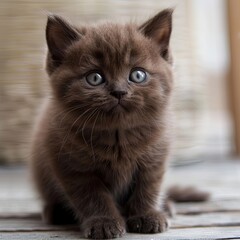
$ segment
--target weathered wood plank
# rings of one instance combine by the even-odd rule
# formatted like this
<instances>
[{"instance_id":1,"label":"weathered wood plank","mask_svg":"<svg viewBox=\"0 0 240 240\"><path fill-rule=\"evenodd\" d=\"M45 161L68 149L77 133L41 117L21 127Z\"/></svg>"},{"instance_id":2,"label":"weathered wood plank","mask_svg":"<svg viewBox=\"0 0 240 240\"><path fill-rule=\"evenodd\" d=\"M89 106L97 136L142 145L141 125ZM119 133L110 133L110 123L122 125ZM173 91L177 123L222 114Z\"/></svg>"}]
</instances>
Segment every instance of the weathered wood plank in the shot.
<instances>
[{"instance_id":1,"label":"weathered wood plank","mask_svg":"<svg viewBox=\"0 0 240 240\"><path fill-rule=\"evenodd\" d=\"M171 219L171 228L179 228L200 227L223 226L240 226L240 212L226 212L222 213L209 213L194 215L177 215L175 218ZM78 229L78 226L53 226L44 224L41 220L39 215L39 218L20 218L16 219L4 218L0 219L0 232L5 232L26 231L56 231L65 230Z\"/></svg>"},{"instance_id":2,"label":"weathered wood plank","mask_svg":"<svg viewBox=\"0 0 240 240\"><path fill-rule=\"evenodd\" d=\"M73 229L77 230L78 228L78 226L66 226L48 225L43 222L40 218L38 219L33 219L35 218L31 219L0 219L0 233L5 232L22 232L41 231L59 231L68 230L68 231Z\"/></svg>"},{"instance_id":3,"label":"weathered wood plank","mask_svg":"<svg viewBox=\"0 0 240 240\"><path fill-rule=\"evenodd\" d=\"M80 228L77 226L72 226L68 225L64 226L50 225L48 225L41 221L41 219L0 219L0 233L7 232L25 232L44 231L64 231L76 230L76 231Z\"/></svg>"},{"instance_id":4,"label":"weathered wood plank","mask_svg":"<svg viewBox=\"0 0 240 240\"><path fill-rule=\"evenodd\" d=\"M240 212L221 212L219 213L206 213L195 215L178 215L174 218L171 220L171 224L172 228L176 228L197 227L201 227L222 226L236 226L240 227Z\"/></svg>"},{"instance_id":5,"label":"weathered wood plank","mask_svg":"<svg viewBox=\"0 0 240 240\"><path fill-rule=\"evenodd\" d=\"M40 202L35 199L18 199L14 198L16 199L0 199L0 218L2 215L6 215L27 214L36 214L41 212L41 206Z\"/></svg>"},{"instance_id":6,"label":"weathered wood plank","mask_svg":"<svg viewBox=\"0 0 240 240\"><path fill-rule=\"evenodd\" d=\"M208 191L211 195L211 200L221 200L240 199L240 192L239 188L240 184L240 161L233 161L227 160L224 162L219 162L215 161L205 162L198 164L180 167L171 168L168 172L165 180L166 186L170 186L176 184L183 186L192 185L197 187L205 191Z\"/></svg>"},{"instance_id":7,"label":"weathered wood plank","mask_svg":"<svg viewBox=\"0 0 240 240\"><path fill-rule=\"evenodd\" d=\"M214 240L219 239L217 240L230 239L240 239L240 227L212 227L210 228L194 228L176 229L172 229L165 233L159 234L127 234L120 239L124 240L128 239L133 240L187 240L185 239L192 240ZM45 232L26 232L4 233L0 233L0 239L3 240L29 240L27 239L36 240L48 239L67 240L65 239L73 240L77 240L84 239L80 232L68 231L53 231L49 232L47 231Z\"/></svg>"},{"instance_id":8,"label":"weathered wood plank","mask_svg":"<svg viewBox=\"0 0 240 240\"><path fill-rule=\"evenodd\" d=\"M176 205L176 209L178 214L196 214L212 212L240 212L240 199L237 199L233 200L221 200L217 201L211 200L206 202L190 203L177 203Z\"/></svg>"},{"instance_id":9,"label":"weathered wood plank","mask_svg":"<svg viewBox=\"0 0 240 240\"><path fill-rule=\"evenodd\" d=\"M209 190L212 194L211 200L205 203L183 203L175 205L179 214L172 220L172 227L169 232L163 234L151 235L144 235L128 234L122 239L129 239L138 240L145 239L162 240L171 239L175 240L190 239L240 239L240 193L239 189L240 181L240 165L236 163L217 163L195 165L183 168L174 168L170 174L171 178L166 181L168 185L176 183L186 185L186 175L188 181L204 190ZM40 215L40 202L36 197L31 187L29 178L26 173L26 169L22 169L0 170L0 239L49 239L53 238L60 239L80 239L81 233L72 230L78 229L78 227L54 226L48 226L41 222Z\"/></svg>"}]
</instances>

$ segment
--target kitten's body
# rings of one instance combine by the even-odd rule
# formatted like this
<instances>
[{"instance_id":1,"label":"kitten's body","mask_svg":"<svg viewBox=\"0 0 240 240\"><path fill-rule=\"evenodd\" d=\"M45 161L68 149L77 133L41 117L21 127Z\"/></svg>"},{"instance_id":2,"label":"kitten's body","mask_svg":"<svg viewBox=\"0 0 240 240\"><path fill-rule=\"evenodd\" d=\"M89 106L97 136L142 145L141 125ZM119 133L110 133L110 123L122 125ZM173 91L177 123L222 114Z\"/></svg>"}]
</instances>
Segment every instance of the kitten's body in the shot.
<instances>
[{"instance_id":1,"label":"kitten's body","mask_svg":"<svg viewBox=\"0 0 240 240\"><path fill-rule=\"evenodd\" d=\"M167 227L167 221L159 206L159 193L170 143L169 124L170 120L169 103L172 86L171 60L168 49L168 45L171 31L171 11L165 10L140 27L130 25L104 24L96 27L82 28L74 28L58 17L50 17L47 28L47 38L49 50L47 65L47 70L50 77L53 92L52 97L48 102L36 129L33 151L33 169L36 182L45 205L44 216L49 223L64 223L73 220L79 221L86 237L95 238L111 238L122 235L125 231L125 221L128 231L148 233L163 232ZM90 86L86 81L86 73L96 69L105 75L106 82L98 86ZM139 84L129 81L129 74L137 68L146 70L148 79L144 82Z\"/></svg>"}]
</instances>

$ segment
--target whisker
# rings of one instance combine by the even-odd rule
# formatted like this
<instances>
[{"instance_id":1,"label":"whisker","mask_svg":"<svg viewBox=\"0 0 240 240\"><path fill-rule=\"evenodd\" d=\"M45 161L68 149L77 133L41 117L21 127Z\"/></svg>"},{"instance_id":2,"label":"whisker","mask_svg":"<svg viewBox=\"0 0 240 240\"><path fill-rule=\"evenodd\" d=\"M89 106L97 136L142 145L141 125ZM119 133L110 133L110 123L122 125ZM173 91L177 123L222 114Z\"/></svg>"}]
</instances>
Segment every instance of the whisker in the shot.
<instances>
[{"instance_id":1,"label":"whisker","mask_svg":"<svg viewBox=\"0 0 240 240\"><path fill-rule=\"evenodd\" d=\"M73 123L70 128L65 137L63 141L60 149L58 155L58 160L59 158L64 146L66 143L72 129L75 123L85 114L92 109L90 108L88 109L78 117L77 118Z\"/></svg>"},{"instance_id":2,"label":"whisker","mask_svg":"<svg viewBox=\"0 0 240 240\"><path fill-rule=\"evenodd\" d=\"M94 109L93 111L88 117L85 121L83 125L82 129L81 133L82 131L82 137L83 139L87 146L88 144L84 136L84 130L85 126L89 120L93 117L95 113L98 109Z\"/></svg>"},{"instance_id":3,"label":"whisker","mask_svg":"<svg viewBox=\"0 0 240 240\"><path fill-rule=\"evenodd\" d=\"M62 113L65 113L60 122L59 127L63 126L62 125L63 120L68 116L66 115L68 115L73 112L81 109L85 107L91 105L89 104L82 104L78 106L76 106L69 108L67 112L64 110L57 114L59 115L55 116L58 117L62 115Z\"/></svg>"},{"instance_id":4,"label":"whisker","mask_svg":"<svg viewBox=\"0 0 240 240\"><path fill-rule=\"evenodd\" d=\"M101 110L99 110L96 117L94 122L93 125L92 129L91 134L90 140L91 146L93 157L94 161L95 160L95 156L92 142L93 133L95 125L99 115L100 111Z\"/></svg>"}]
</instances>

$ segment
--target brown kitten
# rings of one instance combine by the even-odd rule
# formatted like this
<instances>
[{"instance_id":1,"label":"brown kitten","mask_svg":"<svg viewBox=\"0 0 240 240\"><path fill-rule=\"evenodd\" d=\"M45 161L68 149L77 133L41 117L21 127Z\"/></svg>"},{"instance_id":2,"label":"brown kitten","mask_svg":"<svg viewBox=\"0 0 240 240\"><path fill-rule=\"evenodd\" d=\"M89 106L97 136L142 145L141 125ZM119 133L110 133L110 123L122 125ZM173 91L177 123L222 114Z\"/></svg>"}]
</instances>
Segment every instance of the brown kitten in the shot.
<instances>
[{"instance_id":1,"label":"brown kitten","mask_svg":"<svg viewBox=\"0 0 240 240\"><path fill-rule=\"evenodd\" d=\"M49 16L46 31L46 35L48 47L47 68L52 89L52 96L48 101L38 123L33 146L33 170L38 189L44 202L44 217L47 222L52 224L71 223L78 220L85 237L97 239L120 237L125 231L143 233L156 233L165 231L168 227L167 219L159 206L159 194L170 144L169 129L169 103L173 82L169 42L171 33L172 11L168 9L161 12L140 26L129 24L124 25L108 23L95 26L81 27L74 27L58 16Z\"/></svg>"}]
</instances>

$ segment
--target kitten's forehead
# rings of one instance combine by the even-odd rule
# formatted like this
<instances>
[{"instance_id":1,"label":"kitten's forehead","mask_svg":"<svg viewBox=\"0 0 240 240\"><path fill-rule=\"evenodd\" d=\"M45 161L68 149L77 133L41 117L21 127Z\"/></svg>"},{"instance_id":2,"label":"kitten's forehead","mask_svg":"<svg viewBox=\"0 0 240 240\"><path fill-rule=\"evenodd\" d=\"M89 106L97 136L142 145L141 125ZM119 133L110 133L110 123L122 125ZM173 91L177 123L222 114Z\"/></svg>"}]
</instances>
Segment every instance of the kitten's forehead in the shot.
<instances>
[{"instance_id":1,"label":"kitten's forehead","mask_svg":"<svg viewBox=\"0 0 240 240\"><path fill-rule=\"evenodd\" d=\"M143 36L136 26L132 24L124 25L106 23L101 25L91 27L87 29L84 35L82 40L80 40L78 44L80 52L81 58L80 64L86 63L92 66L106 69L110 69L114 72L118 71L122 68L138 66L139 67L143 67L155 61L158 56L152 45L150 40ZM84 59L86 61L81 61Z\"/></svg>"}]
</instances>

